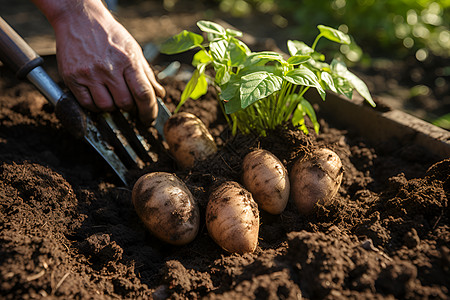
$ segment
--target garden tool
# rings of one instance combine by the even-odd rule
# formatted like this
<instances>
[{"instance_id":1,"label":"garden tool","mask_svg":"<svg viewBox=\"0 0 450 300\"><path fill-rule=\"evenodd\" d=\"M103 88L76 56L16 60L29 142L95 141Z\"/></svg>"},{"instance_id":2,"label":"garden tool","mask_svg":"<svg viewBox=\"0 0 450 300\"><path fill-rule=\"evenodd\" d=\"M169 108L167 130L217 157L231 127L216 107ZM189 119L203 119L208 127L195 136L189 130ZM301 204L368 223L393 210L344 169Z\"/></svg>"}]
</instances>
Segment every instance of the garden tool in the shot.
<instances>
[{"instance_id":1,"label":"garden tool","mask_svg":"<svg viewBox=\"0 0 450 300\"><path fill-rule=\"evenodd\" d=\"M152 162L153 158L149 154L150 146L130 122L130 116L126 113L118 110L110 113L93 114L83 110L74 97L72 93L63 90L46 72L43 67L43 60L0 16L0 61L11 68L19 79L28 79L46 98L55 108L55 113L61 123L74 137L83 139L94 148L97 153L108 163L123 183L127 186L126 174L129 168L142 168L146 162ZM154 126L163 138L163 126L171 114L161 99L157 98L159 111Z\"/></svg>"}]
</instances>

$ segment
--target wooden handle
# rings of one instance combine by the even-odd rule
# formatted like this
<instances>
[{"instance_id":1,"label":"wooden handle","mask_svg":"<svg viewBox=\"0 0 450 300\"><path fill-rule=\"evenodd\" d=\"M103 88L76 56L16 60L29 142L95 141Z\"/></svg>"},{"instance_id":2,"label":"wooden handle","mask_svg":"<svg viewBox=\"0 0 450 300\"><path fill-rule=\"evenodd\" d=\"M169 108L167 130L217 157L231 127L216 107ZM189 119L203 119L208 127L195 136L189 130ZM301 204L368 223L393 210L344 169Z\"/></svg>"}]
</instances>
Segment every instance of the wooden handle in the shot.
<instances>
[{"instance_id":1,"label":"wooden handle","mask_svg":"<svg viewBox=\"0 0 450 300\"><path fill-rule=\"evenodd\" d=\"M4 19L0 17L0 59L3 63L11 68L15 73L18 78L23 79L26 77L29 72L37 66L42 65L43 60L14 30L14 29L9 26Z\"/></svg>"}]
</instances>

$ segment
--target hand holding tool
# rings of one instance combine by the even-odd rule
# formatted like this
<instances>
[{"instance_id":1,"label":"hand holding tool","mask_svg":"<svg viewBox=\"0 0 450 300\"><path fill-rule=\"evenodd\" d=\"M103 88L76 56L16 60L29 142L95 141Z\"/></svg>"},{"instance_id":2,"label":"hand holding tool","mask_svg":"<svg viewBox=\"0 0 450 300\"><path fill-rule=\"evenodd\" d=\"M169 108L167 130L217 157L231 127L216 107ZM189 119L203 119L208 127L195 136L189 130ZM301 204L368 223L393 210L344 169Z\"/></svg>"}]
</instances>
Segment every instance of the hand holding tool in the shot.
<instances>
[{"instance_id":1,"label":"hand holding tool","mask_svg":"<svg viewBox=\"0 0 450 300\"><path fill-rule=\"evenodd\" d=\"M135 167L142 167L144 163L152 160L148 153L149 146L142 137L130 124L127 119L121 111L91 115L83 110L70 92L64 92L43 69L43 59L0 17L0 59L3 63L11 68L19 79L28 79L46 98L55 108L55 113L62 124L74 137L81 138L90 144L103 158L111 167L123 183L127 186L126 175L128 168ZM163 136L162 129L166 120L170 117L170 112L159 97L158 99L158 114L155 126L159 134Z\"/></svg>"}]
</instances>

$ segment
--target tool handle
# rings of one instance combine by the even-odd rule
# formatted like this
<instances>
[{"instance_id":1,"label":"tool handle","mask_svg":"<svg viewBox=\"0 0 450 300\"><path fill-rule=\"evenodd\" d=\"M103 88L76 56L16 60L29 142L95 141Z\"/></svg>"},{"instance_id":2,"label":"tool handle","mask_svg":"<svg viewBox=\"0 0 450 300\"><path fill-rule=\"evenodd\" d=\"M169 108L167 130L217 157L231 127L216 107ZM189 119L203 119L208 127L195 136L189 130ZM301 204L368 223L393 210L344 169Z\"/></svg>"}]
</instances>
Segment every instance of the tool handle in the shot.
<instances>
[{"instance_id":1,"label":"tool handle","mask_svg":"<svg viewBox=\"0 0 450 300\"><path fill-rule=\"evenodd\" d=\"M24 79L31 70L38 66L43 64L43 60L12 28L8 25L4 19L0 17L0 60L14 71L16 75L19 79Z\"/></svg>"},{"instance_id":2,"label":"tool handle","mask_svg":"<svg viewBox=\"0 0 450 300\"><path fill-rule=\"evenodd\" d=\"M87 127L86 120L86 115L71 93L64 93L61 89L48 75L40 66L43 64L43 59L8 25L4 19L0 17L0 60L14 71L19 79L23 79L28 78L39 90L55 107L55 114L68 131L72 133L75 137L80 138L86 134Z\"/></svg>"}]
</instances>

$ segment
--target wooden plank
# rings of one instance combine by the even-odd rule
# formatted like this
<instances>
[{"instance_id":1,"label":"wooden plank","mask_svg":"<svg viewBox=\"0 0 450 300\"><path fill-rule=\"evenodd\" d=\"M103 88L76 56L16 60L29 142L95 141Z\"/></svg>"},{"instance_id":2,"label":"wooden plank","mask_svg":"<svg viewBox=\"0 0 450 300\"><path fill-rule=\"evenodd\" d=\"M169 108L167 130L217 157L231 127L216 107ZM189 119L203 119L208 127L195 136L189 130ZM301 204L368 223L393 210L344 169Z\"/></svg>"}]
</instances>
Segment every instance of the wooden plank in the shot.
<instances>
[{"instance_id":1,"label":"wooden plank","mask_svg":"<svg viewBox=\"0 0 450 300\"><path fill-rule=\"evenodd\" d=\"M354 129L368 140L377 143L381 141L388 141L391 139L400 139L405 142L419 145L431 153L442 159L450 158L450 132L399 110L391 110L381 111L368 105L361 101L355 100L350 100L334 93L328 93L324 102L315 91L306 93L307 99L313 104L319 105L320 109L319 114L336 123Z\"/></svg>"}]
</instances>

